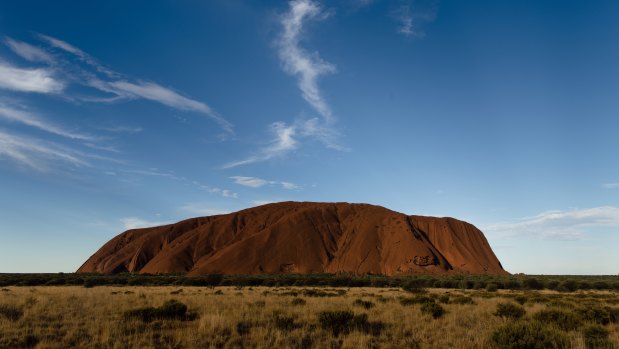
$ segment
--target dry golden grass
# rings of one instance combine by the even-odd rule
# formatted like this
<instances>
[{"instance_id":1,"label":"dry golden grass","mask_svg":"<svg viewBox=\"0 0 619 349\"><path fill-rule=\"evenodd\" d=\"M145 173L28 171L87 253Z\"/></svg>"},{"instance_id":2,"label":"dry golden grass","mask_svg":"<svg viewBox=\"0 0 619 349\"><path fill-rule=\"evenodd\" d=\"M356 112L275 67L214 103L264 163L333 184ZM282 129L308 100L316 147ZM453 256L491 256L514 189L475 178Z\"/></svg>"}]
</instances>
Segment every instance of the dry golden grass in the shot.
<instances>
[{"instance_id":1,"label":"dry golden grass","mask_svg":"<svg viewBox=\"0 0 619 349\"><path fill-rule=\"evenodd\" d=\"M218 287L214 289L195 287L164 287L101 287L89 288L60 286L56 287L8 287L0 292L0 304L23 309L23 316L15 322L0 314L0 348L36 347L43 348L303 348L493 348L492 334L501 325L510 321L493 315L499 302L505 302L507 297L522 293L514 291L487 292L432 289L429 293L457 295L466 293L474 298L476 304L442 304L446 311L445 315L437 319L421 313L419 305L401 305L398 298L412 296L399 289L373 288L317 289L334 293L338 289L342 295L330 297L311 297L302 295L303 288L294 287L280 288L259 287L238 289L233 287ZM369 321L382 322L385 327L379 336L355 331L335 337L332 333L321 328L318 321L318 313L326 310L352 310L356 314L367 313ZM159 307L168 299L180 300L200 316L195 321L159 320L145 323L135 319L126 320L123 316L124 311L147 306ZM619 295L608 292L592 292L590 296L561 295L557 296L576 302L595 297L595 302L617 306ZM294 317L295 327L291 330L278 329L274 323L275 313ZM572 348L586 348L581 332L572 331L567 333ZM528 302L525 306L528 317L547 306L545 304ZM610 332L610 342L619 343L618 327L616 323L605 326ZM292 291L300 292L298 296L307 302L303 305L291 305L294 295L281 295ZM369 310L352 304L358 298L375 304ZM540 296L557 295L552 292L541 292Z\"/></svg>"}]
</instances>

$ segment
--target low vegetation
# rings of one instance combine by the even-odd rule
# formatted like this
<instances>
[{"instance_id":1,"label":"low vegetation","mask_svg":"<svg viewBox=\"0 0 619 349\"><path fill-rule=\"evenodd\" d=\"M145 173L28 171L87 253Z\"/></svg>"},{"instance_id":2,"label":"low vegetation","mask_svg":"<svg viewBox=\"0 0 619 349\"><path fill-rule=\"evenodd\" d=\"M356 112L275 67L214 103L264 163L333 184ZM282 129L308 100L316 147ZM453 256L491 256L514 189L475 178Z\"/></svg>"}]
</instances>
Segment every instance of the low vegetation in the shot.
<instances>
[{"instance_id":1,"label":"low vegetation","mask_svg":"<svg viewBox=\"0 0 619 349\"><path fill-rule=\"evenodd\" d=\"M541 323L550 324L559 328L565 331L568 331L577 329L582 325L583 319L571 310L567 310L558 308L552 308L548 309L544 309L540 311L533 315L533 318Z\"/></svg>"},{"instance_id":2,"label":"low vegetation","mask_svg":"<svg viewBox=\"0 0 619 349\"><path fill-rule=\"evenodd\" d=\"M75 285L87 287L106 286L202 286L206 287L225 286L267 286L284 287L289 286L308 287L355 287L402 288L413 293L420 293L430 288L452 289L485 290L492 292L499 290L551 290L561 292L574 292L580 290L596 290L619 291L619 279L618 275L606 276L537 276L519 275L501 276L479 275L447 275L433 276L429 275L393 277L377 275L315 274L246 275L222 275L216 274L197 277L188 277L182 274L170 274L160 275L121 273L112 275L59 273L57 274L0 274L0 287L15 286L66 286Z\"/></svg>"},{"instance_id":3,"label":"low vegetation","mask_svg":"<svg viewBox=\"0 0 619 349\"><path fill-rule=\"evenodd\" d=\"M434 319L437 319L441 317L445 312L444 308L440 305L436 303L432 302L427 302L423 304L422 303L421 310L422 313L431 315Z\"/></svg>"},{"instance_id":4,"label":"low vegetation","mask_svg":"<svg viewBox=\"0 0 619 349\"><path fill-rule=\"evenodd\" d=\"M563 333L538 321L519 321L507 323L498 328L493 334L492 339L500 349L555 349L567 348L569 342L567 336Z\"/></svg>"},{"instance_id":5,"label":"low vegetation","mask_svg":"<svg viewBox=\"0 0 619 349\"><path fill-rule=\"evenodd\" d=\"M0 316L12 321L16 321L20 319L23 315L23 311L21 307L16 306L12 305L0 304Z\"/></svg>"},{"instance_id":6,"label":"low vegetation","mask_svg":"<svg viewBox=\"0 0 619 349\"><path fill-rule=\"evenodd\" d=\"M521 306L517 305L513 303L498 303L496 310L493 315L497 316L502 317L510 319L520 319L526 314L526 310Z\"/></svg>"},{"instance_id":7,"label":"low vegetation","mask_svg":"<svg viewBox=\"0 0 619 349\"><path fill-rule=\"evenodd\" d=\"M188 321L197 319L197 314L193 312L187 312L187 306L179 301L173 299L166 301L161 307L146 307L125 311L123 315L124 319L137 319L146 322L150 322L154 320L179 320Z\"/></svg>"},{"instance_id":8,"label":"low vegetation","mask_svg":"<svg viewBox=\"0 0 619 349\"><path fill-rule=\"evenodd\" d=\"M125 285L84 287L80 285L68 286L4 286L0 294L0 348L305 348L545 348L619 348L619 294L613 290L563 291L539 290L539 283L546 284L546 279L540 278L538 283L528 283L528 288L516 291L483 287L458 289L415 288L414 292L397 287L323 286L197 286L129 286Z\"/></svg>"}]
</instances>

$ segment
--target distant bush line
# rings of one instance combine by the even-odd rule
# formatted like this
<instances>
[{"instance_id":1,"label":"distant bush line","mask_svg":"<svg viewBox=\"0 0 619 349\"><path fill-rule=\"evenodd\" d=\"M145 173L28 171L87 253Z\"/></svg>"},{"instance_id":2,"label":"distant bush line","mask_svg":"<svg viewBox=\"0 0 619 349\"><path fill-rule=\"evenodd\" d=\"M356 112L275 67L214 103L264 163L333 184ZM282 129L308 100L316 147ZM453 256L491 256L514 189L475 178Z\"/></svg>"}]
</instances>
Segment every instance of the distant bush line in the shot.
<instances>
[{"instance_id":1,"label":"distant bush line","mask_svg":"<svg viewBox=\"0 0 619 349\"><path fill-rule=\"evenodd\" d=\"M136 274L132 273L108 274L88 274L58 273L56 274L0 274L0 287L9 286L55 286L76 285L85 287L106 286L163 286L167 285L182 286L315 286L342 287L364 287L415 288L482 289L535 290L547 289L568 292L579 290L612 290L619 291L619 275L601 276L566 276L532 275L497 276L478 275L410 276L353 275L341 274L288 274L266 275L222 275L216 274L198 277L191 277L180 274Z\"/></svg>"}]
</instances>

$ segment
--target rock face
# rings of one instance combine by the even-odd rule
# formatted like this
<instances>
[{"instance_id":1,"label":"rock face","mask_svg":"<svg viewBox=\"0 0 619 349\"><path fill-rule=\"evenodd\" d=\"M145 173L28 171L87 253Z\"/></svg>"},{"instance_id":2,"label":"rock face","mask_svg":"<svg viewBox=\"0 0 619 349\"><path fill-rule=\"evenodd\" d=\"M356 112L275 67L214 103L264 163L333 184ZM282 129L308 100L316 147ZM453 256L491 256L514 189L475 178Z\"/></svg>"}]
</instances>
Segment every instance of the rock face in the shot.
<instances>
[{"instance_id":1,"label":"rock face","mask_svg":"<svg viewBox=\"0 0 619 349\"><path fill-rule=\"evenodd\" d=\"M470 224L456 219L405 215L382 207L364 204L293 202L282 202L252 208L229 214L189 219L173 224L150 228L128 230L112 239L84 263L77 272L117 273L122 272L159 273L185 272L189 275L202 275L214 273L233 274L328 273L381 274L385 275L459 273L482 274L507 274L494 254L482 232Z\"/></svg>"}]
</instances>

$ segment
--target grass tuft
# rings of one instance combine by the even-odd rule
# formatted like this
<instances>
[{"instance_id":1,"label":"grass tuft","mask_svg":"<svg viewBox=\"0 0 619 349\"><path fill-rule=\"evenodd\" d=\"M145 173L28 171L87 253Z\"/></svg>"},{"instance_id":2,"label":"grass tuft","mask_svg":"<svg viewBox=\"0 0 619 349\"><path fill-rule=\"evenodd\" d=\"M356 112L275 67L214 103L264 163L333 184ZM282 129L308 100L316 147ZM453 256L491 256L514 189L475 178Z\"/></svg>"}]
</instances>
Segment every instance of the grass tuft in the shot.
<instances>
[{"instance_id":1,"label":"grass tuft","mask_svg":"<svg viewBox=\"0 0 619 349\"><path fill-rule=\"evenodd\" d=\"M501 349L562 349L568 347L568 341L564 333L549 327L538 321L517 321L515 322L509 322L499 328L493 333L492 338L493 342Z\"/></svg>"},{"instance_id":2,"label":"grass tuft","mask_svg":"<svg viewBox=\"0 0 619 349\"><path fill-rule=\"evenodd\" d=\"M366 301L361 299L356 299L353 303L354 306L359 306L369 310L370 309L374 307L375 305L374 303L370 301Z\"/></svg>"},{"instance_id":3,"label":"grass tuft","mask_svg":"<svg viewBox=\"0 0 619 349\"><path fill-rule=\"evenodd\" d=\"M495 311L493 315L506 318L513 319L520 319L526 314L526 310L522 306L512 303L498 303Z\"/></svg>"},{"instance_id":4,"label":"grass tuft","mask_svg":"<svg viewBox=\"0 0 619 349\"><path fill-rule=\"evenodd\" d=\"M0 316L2 316L8 319L8 320L15 321L19 320L23 315L23 311L21 307L19 307L12 305L4 304L0 304Z\"/></svg>"},{"instance_id":5,"label":"grass tuft","mask_svg":"<svg viewBox=\"0 0 619 349\"><path fill-rule=\"evenodd\" d=\"M146 322L150 322L154 320L176 320L189 321L197 319L197 314L192 312L187 313L187 306L179 301L173 299L166 301L161 307L145 307L126 311L122 316L126 319L137 319Z\"/></svg>"}]
</instances>

